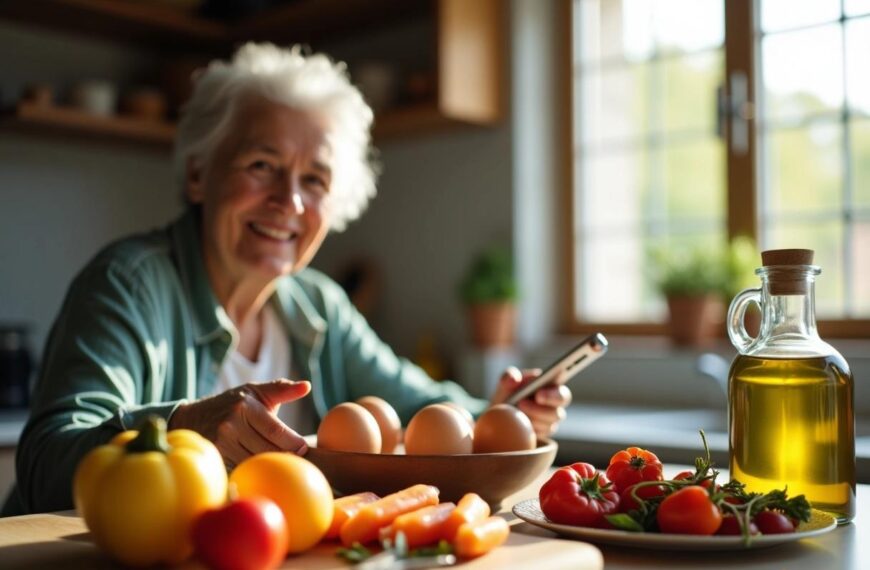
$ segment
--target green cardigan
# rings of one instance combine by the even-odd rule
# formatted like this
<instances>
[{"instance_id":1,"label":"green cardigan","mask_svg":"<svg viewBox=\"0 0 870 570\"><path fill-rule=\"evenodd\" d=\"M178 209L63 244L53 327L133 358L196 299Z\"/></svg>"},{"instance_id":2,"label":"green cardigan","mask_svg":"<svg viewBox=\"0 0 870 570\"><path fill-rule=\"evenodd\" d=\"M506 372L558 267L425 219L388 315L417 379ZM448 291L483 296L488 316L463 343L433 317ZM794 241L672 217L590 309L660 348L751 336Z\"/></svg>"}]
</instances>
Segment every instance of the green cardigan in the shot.
<instances>
[{"instance_id":1,"label":"green cardigan","mask_svg":"<svg viewBox=\"0 0 870 570\"><path fill-rule=\"evenodd\" d=\"M19 442L16 460L17 483L3 508L3 516L72 508L71 486L75 466L89 450L108 441L117 433L135 427L141 418L152 413L168 419L179 403L212 394L223 359L236 346L235 329L212 292L201 255L199 226L193 209L165 229L119 241L99 253L74 280L49 337L29 417ZM280 279L272 300L288 331L294 370L313 383L311 397L320 418L336 404L366 395L378 395L393 405L405 423L423 405L448 400L459 402L477 416L487 403L471 397L458 385L449 381L435 382L410 361L400 358L376 336L338 285L317 271L309 269Z\"/></svg>"}]
</instances>

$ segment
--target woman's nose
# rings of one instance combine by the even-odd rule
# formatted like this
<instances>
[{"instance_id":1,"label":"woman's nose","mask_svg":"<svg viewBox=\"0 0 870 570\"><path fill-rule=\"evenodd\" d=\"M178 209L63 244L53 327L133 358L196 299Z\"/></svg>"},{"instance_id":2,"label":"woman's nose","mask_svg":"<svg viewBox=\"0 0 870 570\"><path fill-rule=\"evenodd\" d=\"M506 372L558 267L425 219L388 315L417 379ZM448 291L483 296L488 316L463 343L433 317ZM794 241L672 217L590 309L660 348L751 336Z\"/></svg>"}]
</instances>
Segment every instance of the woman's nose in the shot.
<instances>
[{"instance_id":1,"label":"woman's nose","mask_svg":"<svg viewBox=\"0 0 870 570\"><path fill-rule=\"evenodd\" d=\"M273 200L279 204L283 208L285 208L296 214L304 213L305 207L303 196L303 189L299 181L295 179L292 175L287 175L277 186L273 194Z\"/></svg>"}]
</instances>

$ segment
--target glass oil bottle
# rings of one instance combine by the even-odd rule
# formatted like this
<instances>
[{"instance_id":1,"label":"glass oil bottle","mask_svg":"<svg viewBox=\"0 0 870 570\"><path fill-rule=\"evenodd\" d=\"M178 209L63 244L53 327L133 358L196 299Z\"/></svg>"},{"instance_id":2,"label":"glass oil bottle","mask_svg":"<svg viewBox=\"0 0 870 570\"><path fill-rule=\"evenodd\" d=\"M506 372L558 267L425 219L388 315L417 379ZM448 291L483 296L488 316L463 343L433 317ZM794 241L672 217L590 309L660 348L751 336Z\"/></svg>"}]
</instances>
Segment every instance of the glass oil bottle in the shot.
<instances>
[{"instance_id":1,"label":"glass oil bottle","mask_svg":"<svg viewBox=\"0 0 870 570\"><path fill-rule=\"evenodd\" d=\"M814 282L821 270L812 264L813 251L809 250L775 250L762 253L763 267L755 271L762 281L762 289L747 289L736 296L728 310L728 334L739 353L733 361L729 374L729 448L731 477L745 484L748 491L763 492L786 487L790 496L804 494L813 507L832 514L840 524L851 521L855 514L856 487L855 456L854 381L847 363L837 351L818 337L814 312ZM751 301L760 305L762 316L760 332L755 339L749 336L743 323L745 310Z\"/></svg>"}]
</instances>

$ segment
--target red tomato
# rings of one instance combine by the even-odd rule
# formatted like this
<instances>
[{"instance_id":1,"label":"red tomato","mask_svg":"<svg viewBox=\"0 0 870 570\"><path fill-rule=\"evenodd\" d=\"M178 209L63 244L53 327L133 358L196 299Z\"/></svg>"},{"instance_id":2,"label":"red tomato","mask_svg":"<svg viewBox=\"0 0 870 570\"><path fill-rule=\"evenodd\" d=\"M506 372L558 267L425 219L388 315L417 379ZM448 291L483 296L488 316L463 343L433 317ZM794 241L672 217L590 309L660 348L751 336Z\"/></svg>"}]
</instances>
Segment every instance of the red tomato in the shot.
<instances>
[{"instance_id":1,"label":"red tomato","mask_svg":"<svg viewBox=\"0 0 870 570\"><path fill-rule=\"evenodd\" d=\"M692 485L679 490L666 497L659 506L657 513L657 520L660 531L664 533L711 535L717 531L722 521L722 514L716 505L711 501L707 490L700 486Z\"/></svg>"},{"instance_id":2,"label":"red tomato","mask_svg":"<svg viewBox=\"0 0 870 570\"><path fill-rule=\"evenodd\" d=\"M616 491L620 493L632 485L644 481L651 481L662 480L662 465L656 455L646 450L636 447L630 447L614 454L610 460L606 473L607 477L613 482Z\"/></svg>"},{"instance_id":3,"label":"red tomato","mask_svg":"<svg viewBox=\"0 0 870 570\"><path fill-rule=\"evenodd\" d=\"M683 471L674 476L673 480L685 480L692 479L695 475L695 471ZM698 484L706 489L710 488L712 484L712 479L704 479ZM716 484L716 490L718 490L720 486Z\"/></svg>"},{"instance_id":4,"label":"red tomato","mask_svg":"<svg viewBox=\"0 0 870 570\"><path fill-rule=\"evenodd\" d=\"M287 552L288 533L284 516L280 508L271 499L251 497L234 501L220 508L204 512L195 522L192 530L194 547L199 559L214 570L267 570L275 568L282 563Z\"/></svg>"},{"instance_id":5,"label":"red tomato","mask_svg":"<svg viewBox=\"0 0 870 570\"><path fill-rule=\"evenodd\" d=\"M587 463L575 463L570 466L559 468L540 489L539 496L542 511L552 521L556 523L592 527L601 527L606 523L605 515L617 513L619 503L619 497L606 476Z\"/></svg>"},{"instance_id":6,"label":"red tomato","mask_svg":"<svg viewBox=\"0 0 870 570\"><path fill-rule=\"evenodd\" d=\"M795 526L788 517L781 513L769 510L763 510L754 517L754 521L758 528L762 534L776 534L791 533L795 532Z\"/></svg>"},{"instance_id":7,"label":"red tomato","mask_svg":"<svg viewBox=\"0 0 870 570\"><path fill-rule=\"evenodd\" d=\"M722 518L722 522L719 528L716 532L717 535L741 535L742 533L738 519L732 514L725 514ZM754 522L750 521L750 525L749 532L751 535L755 535L759 534L759 530Z\"/></svg>"},{"instance_id":8,"label":"red tomato","mask_svg":"<svg viewBox=\"0 0 870 570\"><path fill-rule=\"evenodd\" d=\"M632 510L639 510L639 505L632 496L632 491L638 485L635 484L622 491L620 495L620 512L627 513ZM637 495L642 499L646 500L663 495L665 490L663 486L659 485L645 485L637 488Z\"/></svg>"}]
</instances>

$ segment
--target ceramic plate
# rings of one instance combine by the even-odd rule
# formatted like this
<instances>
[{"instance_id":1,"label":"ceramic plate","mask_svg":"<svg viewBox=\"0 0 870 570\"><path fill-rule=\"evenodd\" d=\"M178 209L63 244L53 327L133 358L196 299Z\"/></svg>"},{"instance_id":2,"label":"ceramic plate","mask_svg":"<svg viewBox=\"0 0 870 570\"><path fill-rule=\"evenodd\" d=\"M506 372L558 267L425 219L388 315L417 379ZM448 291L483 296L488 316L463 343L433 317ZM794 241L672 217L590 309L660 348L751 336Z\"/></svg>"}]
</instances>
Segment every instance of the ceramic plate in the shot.
<instances>
[{"instance_id":1,"label":"ceramic plate","mask_svg":"<svg viewBox=\"0 0 870 570\"><path fill-rule=\"evenodd\" d=\"M541 511L538 499L529 499L516 504L513 508L513 513L521 519L529 523L552 531L562 536L581 539L592 542L662 550L735 550L768 547L819 535L829 532L837 526L833 516L814 509L810 521L801 524L797 532L786 534L755 536L747 547L740 536L699 536L651 533L635 533L617 530L608 530L557 524L550 522Z\"/></svg>"}]
</instances>

